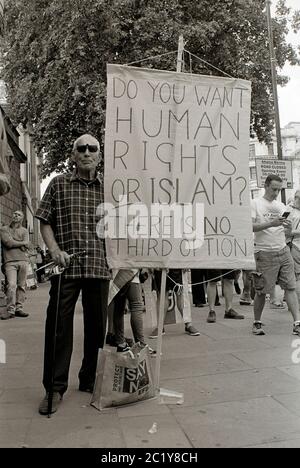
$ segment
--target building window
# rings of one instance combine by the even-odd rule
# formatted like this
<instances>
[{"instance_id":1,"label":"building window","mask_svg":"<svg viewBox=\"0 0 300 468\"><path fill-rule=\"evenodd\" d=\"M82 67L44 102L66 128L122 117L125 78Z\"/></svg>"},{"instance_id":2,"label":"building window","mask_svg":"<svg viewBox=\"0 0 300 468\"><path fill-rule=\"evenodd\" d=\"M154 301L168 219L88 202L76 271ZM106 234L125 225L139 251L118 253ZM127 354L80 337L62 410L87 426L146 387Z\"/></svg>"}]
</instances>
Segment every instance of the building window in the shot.
<instances>
[{"instance_id":1,"label":"building window","mask_svg":"<svg viewBox=\"0 0 300 468\"><path fill-rule=\"evenodd\" d=\"M255 158L256 155L255 144L250 144L249 152L250 158Z\"/></svg>"},{"instance_id":2,"label":"building window","mask_svg":"<svg viewBox=\"0 0 300 468\"><path fill-rule=\"evenodd\" d=\"M250 167L250 179L252 180L256 180L257 176L256 167Z\"/></svg>"},{"instance_id":3,"label":"building window","mask_svg":"<svg viewBox=\"0 0 300 468\"><path fill-rule=\"evenodd\" d=\"M259 195L260 191L258 190L251 190L251 198L254 199L258 197L259 197Z\"/></svg>"},{"instance_id":4,"label":"building window","mask_svg":"<svg viewBox=\"0 0 300 468\"><path fill-rule=\"evenodd\" d=\"M270 156L274 156L274 144L272 143L268 145L268 155Z\"/></svg>"}]
</instances>

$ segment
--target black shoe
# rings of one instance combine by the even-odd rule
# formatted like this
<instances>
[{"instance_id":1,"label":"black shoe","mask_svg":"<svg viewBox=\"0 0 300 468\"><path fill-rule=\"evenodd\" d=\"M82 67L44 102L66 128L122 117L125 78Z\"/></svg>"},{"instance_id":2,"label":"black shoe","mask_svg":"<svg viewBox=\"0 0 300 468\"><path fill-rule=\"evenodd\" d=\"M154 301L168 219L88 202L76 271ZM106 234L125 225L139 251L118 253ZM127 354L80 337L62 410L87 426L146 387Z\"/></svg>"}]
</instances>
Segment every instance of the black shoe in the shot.
<instances>
[{"instance_id":1,"label":"black shoe","mask_svg":"<svg viewBox=\"0 0 300 468\"><path fill-rule=\"evenodd\" d=\"M24 312L25 311L19 310L21 311L15 311L15 317L25 318L29 316L29 314Z\"/></svg>"},{"instance_id":2,"label":"black shoe","mask_svg":"<svg viewBox=\"0 0 300 468\"><path fill-rule=\"evenodd\" d=\"M115 335L111 333L107 333L106 338L106 344L110 346L116 347L117 345L117 344L115 340Z\"/></svg>"},{"instance_id":3,"label":"black shoe","mask_svg":"<svg viewBox=\"0 0 300 468\"><path fill-rule=\"evenodd\" d=\"M208 323L213 324L211 323L216 323L216 315L215 311L211 310L208 315L207 322Z\"/></svg>"},{"instance_id":4,"label":"black shoe","mask_svg":"<svg viewBox=\"0 0 300 468\"><path fill-rule=\"evenodd\" d=\"M106 344L113 347L118 347L118 344L116 340L115 335L111 333L107 333L106 340ZM128 346L131 347L132 347L134 343L132 339L130 338L125 337L125 340Z\"/></svg>"},{"instance_id":5,"label":"black shoe","mask_svg":"<svg viewBox=\"0 0 300 468\"><path fill-rule=\"evenodd\" d=\"M234 310L233 309L229 309L231 310L225 312L224 318L227 319L240 320L244 320L245 317Z\"/></svg>"},{"instance_id":6,"label":"black shoe","mask_svg":"<svg viewBox=\"0 0 300 468\"><path fill-rule=\"evenodd\" d=\"M91 395L94 391L94 384L88 384L80 383L79 386L79 391L84 392L91 393Z\"/></svg>"},{"instance_id":7,"label":"black shoe","mask_svg":"<svg viewBox=\"0 0 300 468\"><path fill-rule=\"evenodd\" d=\"M62 400L62 395L58 392L54 392L53 395L52 403L52 407L51 414L55 413L57 411L60 404ZM41 402L39 406L39 413L42 415L48 415L48 403L49 393L47 393L44 398Z\"/></svg>"}]
</instances>

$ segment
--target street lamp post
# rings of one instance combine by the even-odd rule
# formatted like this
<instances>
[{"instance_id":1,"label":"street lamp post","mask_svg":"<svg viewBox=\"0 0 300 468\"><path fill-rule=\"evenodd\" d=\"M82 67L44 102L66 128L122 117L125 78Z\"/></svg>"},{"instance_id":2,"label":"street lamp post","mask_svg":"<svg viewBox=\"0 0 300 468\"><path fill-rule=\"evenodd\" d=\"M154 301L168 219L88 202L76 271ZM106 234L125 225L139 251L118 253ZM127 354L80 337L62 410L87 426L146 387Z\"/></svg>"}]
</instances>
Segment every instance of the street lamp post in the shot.
<instances>
[{"instance_id":1,"label":"street lamp post","mask_svg":"<svg viewBox=\"0 0 300 468\"><path fill-rule=\"evenodd\" d=\"M272 80L273 96L275 117L276 133L277 147L278 159L281 160L283 159L282 141L281 134L280 115L279 110L279 106L277 86L277 80L276 59L274 45L274 40L272 24L271 11L271 0L266 0L266 8L268 28L269 44L270 56L271 66ZM282 201L285 205L286 201L286 196L284 188L282 191Z\"/></svg>"}]
</instances>

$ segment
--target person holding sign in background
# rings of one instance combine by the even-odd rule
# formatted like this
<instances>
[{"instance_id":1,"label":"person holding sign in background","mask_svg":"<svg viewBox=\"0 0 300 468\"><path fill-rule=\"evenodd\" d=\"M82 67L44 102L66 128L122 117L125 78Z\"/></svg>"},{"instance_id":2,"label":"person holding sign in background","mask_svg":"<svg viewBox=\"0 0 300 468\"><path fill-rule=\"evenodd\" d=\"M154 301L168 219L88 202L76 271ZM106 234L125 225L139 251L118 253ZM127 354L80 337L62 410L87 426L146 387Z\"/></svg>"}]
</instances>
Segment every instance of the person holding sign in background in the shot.
<instances>
[{"instance_id":1,"label":"person holding sign in background","mask_svg":"<svg viewBox=\"0 0 300 468\"><path fill-rule=\"evenodd\" d=\"M254 236L256 266L257 270L254 274L254 282L256 293L254 304L254 315L253 334L258 336L265 335L262 325L261 319L266 299L266 294L271 293L277 281L281 288L285 290L286 300L294 319L293 334L300 336L300 318L299 305L296 290L296 283L294 269L294 263L289 248L286 244L285 232L284 228L291 229L291 222L285 206L276 200L282 189L282 179L276 175L269 175L266 180L265 185L265 192L264 197L252 200L252 216Z\"/></svg>"}]
</instances>

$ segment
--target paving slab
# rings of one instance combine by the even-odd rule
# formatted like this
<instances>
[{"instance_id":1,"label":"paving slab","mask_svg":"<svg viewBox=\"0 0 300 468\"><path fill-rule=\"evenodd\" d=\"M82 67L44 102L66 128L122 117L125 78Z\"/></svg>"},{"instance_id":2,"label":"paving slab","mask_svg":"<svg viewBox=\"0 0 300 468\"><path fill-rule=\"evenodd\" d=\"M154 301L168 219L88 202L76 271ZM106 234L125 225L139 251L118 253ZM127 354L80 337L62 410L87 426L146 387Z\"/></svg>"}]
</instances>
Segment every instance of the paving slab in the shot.
<instances>
[{"instance_id":1,"label":"paving slab","mask_svg":"<svg viewBox=\"0 0 300 468\"><path fill-rule=\"evenodd\" d=\"M172 414L156 414L151 416L131 417L121 418L120 423L127 448L135 448L139 447L146 448L191 448L192 446L178 423ZM151 435L149 432L155 422L157 425L157 432Z\"/></svg>"},{"instance_id":2,"label":"paving slab","mask_svg":"<svg viewBox=\"0 0 300 468\"><path fill-rule=\"evenodd\" d=\"M21 448L25 444L25 440L28 432L30 428L30 419L19 419L15 420L0 420L0 448Z\"/></svg>"},{"instance_id":3,"label":"paving slab","mask_svg":"<svg viewBox=\"0 0 300 468\"><path fill-rule=\"evenodd\" d=\"M270 448L277 449L283 448L286 449L296 449L300 448L300 438L296 439L286 440L275 442L277 441L273 441L272 443L258 445L250 446L249 446L245 448L262 449L272 449Z\"/></svg>"},{"instance_id":4,"label":"paving slab","mask_svg":"<svg viewBox=\"0 0 300 468\"><path fill-rule=\"evenodd\" d=\"M279 369L268 369L232 372L206 376L202 376L195 378L190 378L170 380L162 379L163 386L172 390L184 393L184 406L194 406L198 404L218 403L251 399L261 397L290 393L294 393L300 390L300 382L296 379L284 374Z\"/></svg>"},{"instance_id":5,"label":"paving slab","mask_svg":"<svg viewBox=\"0 0 300 468\"><path fill-rule=\"evenodd\" d=\"M249 352L239 351L233 353L233 355L249 366L259 369L265 368L270 367L268 368L280 367L284 366L293 365L292 358L292 354L294 350L290 347L284 347L270 349L266 349L262 352L261 350L255 351L253 350ZM260 337L255 337L258 339Z\"/></svg>"},{"instance_id":6,"label":"paving slab","mask_svg":"<svg viewBox=\"0 0 300 468\"><path fill-rule=\"evenodd\" d=\"M92 413L88 412L85 416L81 415L80 417L70 415L58 418L54 415L51 419L44 417L32 420L27 434L25 442L28 447L35 448L108 448L121 448L125 446L124 440L119 425L119 421L116 415L109 414L109 415L102 414L94 410Z\"/></svg>"},{"instance_id":7,"label":"paving slab","mask_svg":"<svg viewBox=\"0 0 300 468\"><path fill-rule=\"evenodd\" d=\"M245 363L235 356L228 354L219 354L209 355L209 354L204 357L192 357L194 358L185 357L167 360L162 362L161 372L164 379L172 379L188 377L194 377L228 372L232 371L247 370L252 368L252 366Z\"/></svg>"},{"instance_id":8,"label":"paving slab","mask_svg":"<svg viewBox=\"0 0 300 468\"><path fill-rule=\"evenodd\" d=\"M271 398L260 398L241 402L237 401L225 403L195 407L192 409L177 409L172 411L182 428L192 442L194 447L201 448L229 448L233 447L237 448L259 443L275 443L279 440L296 435L298 439L300 435L300 418L292 414Z\"/></svg>"},{"instance_id":9,"label":"paving slab","mask_svg":"<svg viewBox=\"0 0 300 468\"><path fill-rule=\"evenodd\" d=\"M293 414L299 416L300 416L300 392L297 392L293 393L277 395L274 395L273 398L292 413Z\"/></svg>"}]
</instances>

